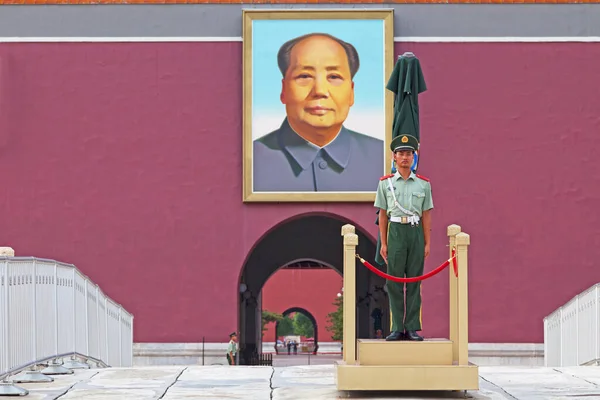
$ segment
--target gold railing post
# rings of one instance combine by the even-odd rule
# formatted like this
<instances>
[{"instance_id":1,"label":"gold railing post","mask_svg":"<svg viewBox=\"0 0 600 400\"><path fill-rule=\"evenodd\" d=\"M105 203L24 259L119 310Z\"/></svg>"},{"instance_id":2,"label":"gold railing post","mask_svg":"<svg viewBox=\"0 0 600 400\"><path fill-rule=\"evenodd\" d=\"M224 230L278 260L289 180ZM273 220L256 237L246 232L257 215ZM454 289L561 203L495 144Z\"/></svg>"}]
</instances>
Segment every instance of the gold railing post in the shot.
<instances>
[{"instance_id":1,"label":"gold railing post","mask_svg":"<svg viewBox=\"0 0 600 400\"><path fill-rule=\"evenodd\" d=\"M452 341L452 362L458 362L458 317L457 319L458 311L458 283L457 278L454 273L453 264L449 265L449 340ZM447 235L449 238L449 258L451 258L453 249L456 247L456 235L461 232L461 227L454 224L447 227Z\"/></svg>"},{"instance_id":2,"label":"gold railing post","mask_svg":"<svg viewBox=\"0 0 600 400\"><path fill-rule=\"evenodd\" d=\"M356 247L358 244L358 237L355 233L355 226L347 224L342 227L343 245L344 249L343 260L343 286L344 290L343 295L343 359L346 364L355 364L356 360L356 295L355 291L356 273Z\"/></svg>"},{"instance_id":3,"label":"gold railing post","mask_svg":"<svg viewBox=\"0 0 600 400\"><path fill-rule=\"evenodd\" d=\"M456 234L456 242L458 265L458 319L458 365L468 365L468 247L470 243L470 236L463 232Z\"/></svg>"}]
</instances>

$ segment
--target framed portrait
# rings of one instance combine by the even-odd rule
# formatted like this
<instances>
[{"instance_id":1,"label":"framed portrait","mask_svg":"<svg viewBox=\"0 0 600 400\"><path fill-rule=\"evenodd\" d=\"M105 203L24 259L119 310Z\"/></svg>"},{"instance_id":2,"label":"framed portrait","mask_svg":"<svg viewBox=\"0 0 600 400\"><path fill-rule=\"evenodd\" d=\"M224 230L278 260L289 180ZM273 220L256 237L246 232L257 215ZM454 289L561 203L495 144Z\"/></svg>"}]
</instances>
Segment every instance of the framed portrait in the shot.
<instances>
[{"instance_id":1,"label":"framed portrait","mask_svg":"<svg viewBox=\"0 0 600 400\"><path fill-rule=\"evenodd\" d=\"M319 202L334 201L363 202L374 201L379 178L391 170L391 156L388 150L392 130L393 96L385 87L393 68L393 10L370 9L352 10L258 10L243 10L243 201L248 202Z\"/></svg>"}]
</instances>

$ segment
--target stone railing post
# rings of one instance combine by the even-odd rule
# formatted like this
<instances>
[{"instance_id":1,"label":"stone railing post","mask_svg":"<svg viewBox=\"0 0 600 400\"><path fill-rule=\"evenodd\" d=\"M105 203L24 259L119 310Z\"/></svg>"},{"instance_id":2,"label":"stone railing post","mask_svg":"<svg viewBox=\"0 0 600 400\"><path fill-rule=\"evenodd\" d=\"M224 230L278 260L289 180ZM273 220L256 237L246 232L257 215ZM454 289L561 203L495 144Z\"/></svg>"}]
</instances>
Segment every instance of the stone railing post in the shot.
<instances>
[{"instance_id":1,"label":"stone railing post","mask_svg":"<svg viewBox=\"0 0 600 400\"><path fill-rule=\"evenodd\" d=\"M342 227L343 245L343 286L344 290L343 295L343 359L346 364L355 364L356 360L356 293L355 289L356 279L356 247L358 244L358 237L355 233L355 226L347 224Z\"/></svg>"},{"instance_id":2,"label":"stone railing post","mask_svg":"<svg viewBox=\"0 0 600 400\"><path fill-rule=\"evenodd\" d=\"M458 266L457 291L458 296L457 303L458 313L457 317L458 333L458 365L468 365L468 247L470 244L470 236L463 232L456 234L456 242Z\"/></svg>"},{"instance_id":3,"label":"stone railing post","mask_svg":"<svg viewBox=\"0 0 600 400\"><path fill-rule=\"evenodd\" d=\"M0 256L12 257L16 256L15 255L14 249L13 249L10 247L0 247Z\"/></svg>"},{"instance_id":4,"label":"stone railing post","mask_svg":"<svg viewBox=\"0 0 600 400\"><path fill-rule=\"evenodd\" d=\"M452 358L453 362L458 362L458 317L457 319L458 311L458 280L454 273L452 262L449 267L449 340L452 341ZM447 235L449 238L449 258L451 258L453 250L456 248L456 235L461 232L461 227L458 225L450 225L447 229Z\"/></svg>"}]
</instances>

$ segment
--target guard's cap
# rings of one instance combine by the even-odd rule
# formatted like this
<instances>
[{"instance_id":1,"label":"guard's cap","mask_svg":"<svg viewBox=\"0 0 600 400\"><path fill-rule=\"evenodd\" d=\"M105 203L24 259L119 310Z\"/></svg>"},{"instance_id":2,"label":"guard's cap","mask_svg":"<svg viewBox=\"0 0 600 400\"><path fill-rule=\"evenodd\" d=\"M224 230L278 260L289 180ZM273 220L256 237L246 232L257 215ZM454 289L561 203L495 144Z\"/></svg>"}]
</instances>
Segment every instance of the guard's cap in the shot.
<instances>
[{"instance_id":1,"label":"guard's cap","mask_svg":"<svg viewBox=\"0 0 600 400\"><path fill-rule=\"evenodd\" d=\"M418 141L414 136L410 135L403 135L401 134L394 138L391 143L390 147L393 152L404 150L409 150L416 151L419 145Z\"/></svg>"},{"instance_id":2,"label":"guard's cap","mask_svg":"<svg viewBox=\"0 0 600 400\"><path fill-rule=\"evenodd\" d=\"M230 337L237 336L237 333L236 332L232 332L233 333L230 333L229 337L232 338Z\"/></svg>"}]
</instances>

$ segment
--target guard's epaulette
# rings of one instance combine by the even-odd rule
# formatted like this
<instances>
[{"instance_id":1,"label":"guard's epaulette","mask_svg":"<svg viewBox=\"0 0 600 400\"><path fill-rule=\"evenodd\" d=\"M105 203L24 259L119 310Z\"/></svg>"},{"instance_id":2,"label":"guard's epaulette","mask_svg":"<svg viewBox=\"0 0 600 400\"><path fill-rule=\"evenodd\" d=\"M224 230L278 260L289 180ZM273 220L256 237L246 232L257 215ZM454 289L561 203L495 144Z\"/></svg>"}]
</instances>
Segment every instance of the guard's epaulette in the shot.
<instances>
[{"instance_id":1,"label":"guard's epaulette","mask_svg":"<svg viewBox=\"0 0 600 400\"><path fill-rule=\"evenodd\" d=\"M417 174L416 175L417 177L428 182L430 182L430 179L421 175Z\"/></svg>"},{"instance_id":2,"label":"guard's epaulette","mask_svg":"<svg viewBox=\"0 0 600 400\"><path fill-rule=\"evenodd\" d=\"M390 178L394 176L394 174L391 174L383 176L379 179L381 180L384 180Z\"/></svg>"}]
</instances>

